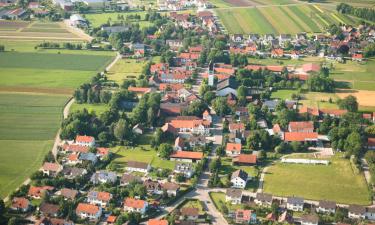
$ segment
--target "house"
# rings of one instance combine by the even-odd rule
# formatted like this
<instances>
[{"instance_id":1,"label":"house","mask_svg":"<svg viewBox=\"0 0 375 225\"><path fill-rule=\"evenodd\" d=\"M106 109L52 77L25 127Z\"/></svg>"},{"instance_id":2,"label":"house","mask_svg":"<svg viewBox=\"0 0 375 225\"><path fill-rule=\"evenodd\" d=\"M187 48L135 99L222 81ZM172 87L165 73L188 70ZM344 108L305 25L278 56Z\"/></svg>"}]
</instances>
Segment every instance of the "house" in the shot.
<instances>
[{"instance_id":1,"label":"house","mask_svg":"<svg viewBox=\"0 0 375 225\"><path fill-rule=\"evenodd\" d=\"M366 219L371 220L375 220L375 208L369 207L367 208L366 209L366 213L365 215Z\"/></svg>"},{"instance_id":2,"label":"house","mask_svg":"<svg viewBox=\"0 0 375 225\"><path fill-rule=\"evenodd\" d=\"M147 223L147 225L167 225L169 224L167 220L151 219L149 219Z\"/></svg>"},{"instance_id":3,"label":"house","mask_svg":"<svg viewBox=\"0 0 375 225\"><path fill-rule=\"evenodd\" d=\"M102 214L102 209L98 206L90 204L84 203L79 203L76 209L76 215L82 219L86 219L98 221L100 218Z\"/></svg>"},{"instance_id":4,"label":"house","mask_svg":"<svg viewBox=\"0 0 375 225\"><path fill-rule=\"evenodd\" d=\"M136 134L139 134L140 135L144 133L144 129L142 125L138 124L137 124L132 128L132 132Z\"/></svg>"},{"instance_id":5,"label":"house","mask_svg":"<svg viewBox=\"0 0 375 225\"><path fill-rule=\"evenodd\" d=\"M90 180L93 184L108 183L115 183L117 179L117 176L115 172L111 172L102 170L101 171L97 171L91 176Z\"/></svg>"},{"instance_id":6,"label":"house","mask_svg":"<svg viewBox=\"0 0 375 225\"><path fill-rule=\"evenodd\" d=\"M73 189L66 188L62 188L60 191L60 196L64 197L65 200L75 200L78 194L78 191Z\"/></svg>"},{"instance_id":7,"label":"house","mask_svg":"<svg viewBox=\"0 0 375 225\"><path fill-rule=\"evenodd\" d=\"M184 141L181 137L177 137L175 140L174 149L176 151L180 151L184 149Z\"/></svg>"},{"instance_id":8,"label":"house","mask_svg":"<svg viewBox=\"0 0 375 225\"><path fill-rule=\"evenodd\" d=\"M321 68L320 69L320 65L312 63L310 63L302 65L302 68L303 72L308 73L317 73L319 72Z\"/></svg>"},{"instance_id":9,"label":"house","mask_svg":"<svg viewBox=\"0 0 375 225\"><path fill-rule=\"evenodd\" d=\"M66 153L74 153L76 154L81 153L85 153L89 152L89 147L87 146L83 146L76 144L65 144L61 147L61 151L62 151Z\"/></svg>"},{"instance_id":10,"label":"house","mask_svg":"<svg viewBox=\"0 0 375 225\"><path fill-rule=\"evenodd\" d=\"M319 216L315 214L304 214L306 215L302 215L300 219L301 225L318 225L319 221Z\"/></svg>"},{"instance_id":11,"label":"house","mask_svg":"<svg viewBox=\"0 0 375 225\"><path fill-rule=\"evenodd\" d=\"M210 130L209 128L211 124L210 122L206 121L194 116L179 116L171 120L170 124L180 132L186 133L190 133L200 135L208 135Z\"/></svg>"},{"instance_id":12,"label":"house","mask_svg":"<svg viewBox=\"0 0 375 225\"><path fill-rule=\"evenodd\" d=\"M80 145L81 146L94 147L95 145L95 138L91 136L85 136L87 135L81 136L82 135L77 135L75 140L76 144Z\"/></svg>"},{"instance_id":13,"label":"house","mask_svg":"<svg viewBox=\"0 0 375 225\"><path fill-rule=\"evenodd\" d=\"M136 93L138 97L144 96L143 95L151 92L152 90L151 88L147 87L136 87L130 86L132 87L128 87L128 91Z\"/></svg>"},{"instance_id":14,"label":"house","mask_svg":"<svg viewBox=\"0 0 375 225\"><path fill-rule=\"evenodd\" d=\"M289 132L297 132L306 133L310 133L314 132L314 123L311 121L299 121L295 122L289 122L288 129Z\"/></svg>"},{"instance_id":15,"label":"house","mask_svg":"<svg viewBox=\"0 0 375 225\"><path fill-rule=\"evenodd\" d=\"M280 48L275 48L277 49L272 49L271 53L271 57L274 58L282 58L284 55L284 50Z\"/></svg>"},{"instance_id":16,"label":"house","mask_svg":"<svg viewBox=\"0 0 375 225\"><path fill-rule=\"evenodd\" d=\"M80 153L73 153L69 155L66 160L65 165L76 165L81 163L83 162L79 159Z\"/></svg>"},{"instance_id":17,"label":"house","mask_svg":"<svg viewBox=\"0 0 375 225\"><path fill-rule=\"evenodd\" d=\"M109 148L102 147L98 147L96 152L96 156L101 159L102 159L106 156L110 155L111 153L109 149Z\"/></svg>"},{"instance_id":18,"label":"house","mask_svg":"<svg viewBox=\"0 0 375 225\"><path fill-rule=\"evenodd\" d=\"M318 133L314 132L309 133L301 132L285 132L284 135L284 141L287 142L314 142L318 141Z\"/></svg>"},{"instance_id":19,"label":"house","mask_svg":"<svg viewBox=\"0 0 375 225\"><path fill-rule=\"evenodd\" d=\"M238 165L255 165L257 162L257 156L253 154L240 154L232 159L232 163Z\"/></svg>"},{"instance_id":20,"label":"house","mask_svg":"<svg viewBox=\"0 0 375 225\"><path fill-rule=\"evenodd\" d=\"M241 204L242 196L242 190L238 189L228 188L226 192L226 202L230 202L232 204Z\"/></svg>"},{"instance_id":21,"label":"house","mask_svg":"<svg viewBox=\"0 0 375 225\"><path fill-rule=\"evenodd\" d=\"M336 211L336 203L331 201L328 201L322 200L318 202L320 203L319 204L317 208L316 207L316 212L321 213L327 213L334 214Z\"/></svg>"},{"instance_id":22,"label":"house","mask_svg":"<svg viewBox=\"0 0 375 225\"><path fill-rule=\"evenodd\" d=\"M106 221L107 223L107 225L110 224L115 224L117 219L117 216L109 215L111 216L108 216Z\"/></svg>"},{"instance_id":23,"label":"house","mask_svg":"<svg viewBox=\"0 0 375 225\"><path fill-rule=\"evenodd\" d=\"M174 173L182 174L183 176L190 179L194 172L193 168L192 163L184 162L176 162L174 169Z\"/></svg>"},{"instance_id":24,"label":"house","mask_svg":"<svg viewBox=\"0 0 375 225\"><path fill-rule=\"evenodd\" d=\"M270 112L274 112L275 111L277 106L279 103L280 102L276 99L277 100L268 100L264 101L262 105L263 107L267 107Z\"/></svg>"},{"instance_id":25,"label":"house","mask_svg":"<svg viewBox=\"0 0 375 225\"><path fill-rule=\"evenodd\" d=\"M51 186L44 186L38 187L34 186L30 186L28 193L28 196L32 197L30 198L38 199L42 198L44 194L47 194L55 188Z\"/></svg>"},{"instance_id":26,"label":"house","mask_svg":"<svg viewBox=\"0 0 375 225\"><path fill-rule=\"evenodd\" d=\"M151 169L151 168L150 164L142 162L136 161L128 161L126 166L125 169L130 172L137 172L148 173Z\"/></svg>"},{"instance_id":27,"label":"house","mask_svg":"<svg viewBox=\"0 0 375 225\"><path fill-rule=\"evenodd\" d=\"M109 203L109 202L112 198L112 194L108 193L110 192L91 191L87 194L87 202L93 205L97 205L103 207L101 208L105 208Z\"/></svg>"},{"instance_id":28,"label":"house","mask_svg":"<svg viewBox=\"0 0 375 225\"><path fill-rule=\"evenodd\" d=\"M235 220L236 224L255 224L257 222L256 219L256 214L252 210L238 209L235 212Z\"/></svg>"},{"instance_id":29,"label":"house","mask_svg":"<svg viewBox=\"0 0 375 225\"><path fill-rule=\"evenodd\" d=\"M145 214L146 210L147 210L148 204L146 201L132 198L129 197L124 200L124 210L128 212L138 212L142 214L142 215Z\"/></svg>"},{"instance_id":30,"label":"house","mask_svg":"<svg viewBox=\"0 0 375 225\"><path fill-rule=\"evenodd\" d=\"M190 162L190 163L194 162L198 162L202 160L203 158L203 152L199 152L183 151L176 151L170 155L170 160L173 161Z\"/></svg>"},{"instance_id":31,"label":"house","mask_svg":"<svg viewBox=\"0 0 375 225\"><path fill-rule=\"evenodd\" d=\"M230 123L228 129L229 127L229 132L231 133L243 135L243 134L245 130L245 124L243 123Z\"/></svg>"},{"instance_id":32,"label":"house","mask_svg":"<svg viewBox=\"0 0 375 225\"><path fill-rule=\"evenodd\" d=\"M237 156L241 154L242 147L241 143L227 143L226 148L226 154L229 156Z\"/></svg>"},{"instance_id":33,"label":"house","mask_svg":"<svg viewBox=\"0 0 375 225\"><path fill-rule=\"evenodd\" d=\"M304 201L304 199L303 198L295 197L288 197L287 200L287 208L288 210L297 211L303 211Z\"/></svg>"},{"instance_id":34,"label":"house","mask_svg":"<svg viewBox=\"0 0 375 225\"><path fill-rule=\"evenodd\" d=\"M4 16L5 18L9 18L11 20L16 20L21 18L26 14L26 10L25 10L21 8L15 8L17 9L12 9L7 11Z\"/></svg>"},{"instance_id":35,"label":"house","mask_svg":"<svg viewBox=\"0 0 375 225\"><path fill-rule=\"evenodd\" d=\"M233 42L239 43L243 42L244 38L242 34L233 34L231 38Z\"/></svg>"},{"instance_id":36,"label":"house","mask_svg":"<svg viewBox=\"0 0 375 225\"><path fill-rule=\"evenodd\" d=\"M257 193L255 198L254 201L257 205L269 207L272 205L273 197L271 194L261 193Z\"/></svg>"},{"instance_id":37,"label":"house","mask_svg":"<svg viewBox=\"0 0 375 225\"><path fill-rule=\"evenodd\" d=\"M97 163L97 158L96 154L92 153L93 152L89 152L87 153L83 153L79 155L79 160L83 162L89 162L94 165Z\"/></svg>"},{"instance_id":38,"label":"house","mask_svg":"<svg viewBox=\"0 0 375 225\"><path fill-rule=\"evenodd\" d=\"M129 26L123 26L117 25L119 26L103 26L102 25L101 30L104 31L109 34L115 33L119 33L124 32L129 30Z\"/></svg>"},{"instance_id":39,"label":"house","mask_svg":"<svg viewBox=\"0 0 375 225\"><path fill-rule=\"evenodd\" d=\"M349 205L348 212L348 217L352 219L365 219L366 213L366 208L362 206L358 205Z\"/></svg>"},{"instance_id":40,"label":"house","mask_svg":"<svg viewBox=\"0 0 375 225\"><path fill-rule=\"evenodd\" d=\"M158 181L154 181L150 179L146 179L148 180L145 180L143 184L145 187L148 193L152 194L152 195L154 194L159 195L163 193L162 186Z\"/></svg>"},{"instance_id":41,"label":"house","mask_svg":"<svg viewBox=\"0 0 375 225\"><path fill-rule=\"evenodd\" d=\"M368 138L367 143L367 148L370 150L375 150L375 138Z\"/></svg>"},{"instance_id":42,"label":"house","mask_svg":"<svg viewBox=\"0 0 375 225\"><path fill-rule=\"evenodd\" d=\"M131 183L134 182L141 183L142 181L143 180L139 177L131 174L124 173L121 178L120 181L120 186L126 186Z\"/></svg>"},{"instance_id":43,"label":"house","mask_svg":"<svg viewBox=\"0 0 375 225\"><path fill-rule=\"evenodd\" d=\"M69 221L62 219L56 218L42 217L34 223L36 224L34 225L73 225L75 224L71 221Z\"/></svg>"},{"instance_id":44,"label":"house","mask_svg":"<svg viewBox=\"0 0 375 225\"><path fill-rule=\"evenodd\" d=\"M65 178L70 179L76 179L74 178L85 176L87 174L87 170L83 168L73 167L66 167L62 170L62 174L63 174Z\"/></svg>"},{"instance_id":45,"label":"house","mask_svg":"<svg viewBox=\"0 0 375 225\"><path fill-rule=\"evenodd\" d=\"M23 197L16 197L12 199L12 202L10 208L12 210L22 212L26 212L30 209L31 205L29 200Z\"/></svg>"},{"instance_id":46,"label":"house","mask_svg":"<svg viewBox=\"0 0 375 225\"><path fill-rule=\"evenodd\" d=\"M59 210L59 205L55 204L51 204L43 202L43 203L40 204L39 208L39 212L44 216L53 217L57 217Z\"/></svg>"},{"instance_id":47,"label":"house","mask_svg":"<svg viewBox=\"0 0 375 225\"><path fill-rule=\"evenodd\" d=\"M236 96L237 96L237 90L236 90L238 86L237 82L232 78L228 78L218 82L216 89L217 87L216 94L218 96L227 96L228 94L232 94Z\"/></svg>"},{"instance_id":48,"label":"house","mask_svg":"<svg viewBox=\"0 0 375 225\"><path fill-rule=\"evenodd\" d=\"M162 184L162 189L167 191L168 196L177 196L178 190L179 192L180 186L178 184L169 182L166 182Z\"/></svg>"},{"instance_id":49,"label":"house","mask_svg":"<svg viewBox=\"0 0 375 225\"><path fill-rule=\"evenodd\" d=\"M58 165L60 164L55 163L45 162L42 167L42 170L43 174L47 175L48 176L55 176L62 170L62 166Z\"/></svg>"},{"instance_id":50,"label":"house","mask_svg":"<svg viewBox=\"0 0 375 225\"><path fill-rule=\"evenodd\" d=\"M231 178L232 188L240 188L244 189L246 186L248 179L249 181L249 177L248 175L245 171L241 170L236 170L236 171L232 173Z\"/></svg>"},{"instance_id":51,"label":"house","mask_svg":"<svg viewBox=\"0 0 375 225\"><path fill-rule=\"evenodd\" d=\"M194 221L198 219L199 215L199 209L191 207L185 207L181 209L180 210L180 214L182 218L182 219L186 218L186 220Z\"/></svg>"}]
</instances>

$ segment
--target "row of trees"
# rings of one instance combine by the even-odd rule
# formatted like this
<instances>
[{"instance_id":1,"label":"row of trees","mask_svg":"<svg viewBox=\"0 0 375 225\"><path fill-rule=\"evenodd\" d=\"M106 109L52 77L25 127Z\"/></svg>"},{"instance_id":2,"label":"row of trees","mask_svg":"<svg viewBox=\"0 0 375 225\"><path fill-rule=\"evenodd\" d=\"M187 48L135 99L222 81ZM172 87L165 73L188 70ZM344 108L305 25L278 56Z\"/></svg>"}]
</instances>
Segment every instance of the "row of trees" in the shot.
<instances>
[{"instance_id":1,"label":"row of trees","mask_svg":"<svg viewBox=\"0 0 375 225\"><path fill-rule=\"evenodd\" d=\"M343 14L347 14L351 15L367 20L371 21L375 21L375 10L372 8L364 8L354 7L350 5L344 3L340 3L336 8L337 11Z\"/></svg>"}]
</instances>

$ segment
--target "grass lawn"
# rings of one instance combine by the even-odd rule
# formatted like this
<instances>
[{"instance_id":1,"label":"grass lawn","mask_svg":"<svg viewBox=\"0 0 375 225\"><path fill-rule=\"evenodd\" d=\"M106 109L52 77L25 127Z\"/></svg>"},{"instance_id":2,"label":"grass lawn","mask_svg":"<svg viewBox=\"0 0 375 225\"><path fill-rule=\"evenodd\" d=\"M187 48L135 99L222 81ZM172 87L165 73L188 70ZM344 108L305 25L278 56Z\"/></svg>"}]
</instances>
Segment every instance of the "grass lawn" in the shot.
<instances>
[{"instance_id":1,"label":"grass lawn","mask_svg":"<svg viewBox=\"0 0 375 225\"><path fill-rule=\"evenodd\" d=\"M190 199L186 200L183 204L179 206L180 210L182 208L195 208L199 209L199 214L204 214L204 211L203 206L201 202L202 201L200 201L196 199Z\"/></svg>"},{"instance_id":2,"label":"grass lawn","mask_svg":"<svg viewBox=\"0 0 375 225\"><path fill-rule=\"evenodd\" d=\"M221 175L225 175L230 174L239 169L241 169L248 173L251 176L257 176L259 171L258 170L255 166L233 166L232 163L232 159L229 157L225 157L221 159L222 164L219 174Z\"/></svg>"},{"instance_id":3,"label":"grass lawn","mask_svg":"<svg viewBox=\"0 0 375 225\"><path fill-rule=\"evenodd\" d=\"M270 167L265 177L264 186L264 190L266 193L270 193L281 196L297 196L304 197L308 199L319 200L331 200L339 203L367 205L371 203L369 198L370 194L365 180L363 174L357 175L353 173L349 160L335 157L331 159L331 164L327 166L323 165L311 165L289 164L283 164L279 163Z\"/></svg>"},{"instance_id":4,"label":"grass lawn","mask_svg":"<svg viewBox=\"0 0 375 225\"><path fill-rule=\"evenodd\" d=\"M143 162L150 163L152 167L157 168L164 168L173 170L175 163L174 161L164 160L158 157L157 154L156 150L152 149L149 145L141 145L139 146L134 148L134 149L126 147L117 147L113 149L112 150L112 151L115 155L114 163L116 163L122 166L125 166L127 161L138 161Z\"/></svg>"},{"instance_id":5,"label":"grass lawn","mask_svg":"<svg viewBox=\"0 0 375 225\"><path fill-rule=\"evenodd\" d=\"M234 210L243 208L243 206L241 205L233 205L229 203L226 203L225 198L226 194L222 192L209 192L209 195L216 208L220 211L223 205L226 205L229 210Z\"/></svg>"},{"instance_id":6,"label":"grass lawn","mask_svg":"<svg viewBox=\"0 0 375 225\"><path fill-rule=\"evenodd\" d=\"M295 90L278 90L274 92L272 92L271 98L286 100L290 100L292 99L292 95L293 93L297 93L297 91Z\"/></svg>"},{"instance_id":7,"label":"grass lawn","mask_svg":"<svg viewBox=\"0 0 375 225\"><path fill-rule=\"evenodd\" d=\"M300 100L300 104L301 102L304 106L311 107L326 108L333 109L337 109L338 107L336 103L338 99L338 96L334 93L313 92L308 92L308 93L303 94L303 100ZM329 101L330 97L332 99L333 103L330 103Z\"/></svg>"},{"instance_id":8,"label":"grass lawn","mask_svg":"<svg viewBox=\"0 0 375 225\"><path fill-rule=\"evenodd\" d=\"M70 109L70 112L73 112L81 110L85 108L90 112L95 112L98 116L109 109L109 105L105 104L79 104L75 102L74 102Z\"/></svg>"},{"instance_id":9,"label":"grass lawn","mask_svg":"<svg viewBox=\"0 0 375 225\"><path fill-rule=\"evenodd\" d=\"M122 21L118 19L118 15L122 15L126 20L126 16L135 15L140 15L141 17L141 21L135 21L134 19L134 23L139 23L140 27L144 27L152 25L150 21L144 21L145 17L146 11L141 11L143 12L131 12L111 13L102 13L88 14L84 14L84 16L91 24L91 26L95 27L99 27L104 24L108 22L109 19L112 22L118 22ZM133 22L133 20L129 20L129 22Z\"/></svg>"}]
</instances>

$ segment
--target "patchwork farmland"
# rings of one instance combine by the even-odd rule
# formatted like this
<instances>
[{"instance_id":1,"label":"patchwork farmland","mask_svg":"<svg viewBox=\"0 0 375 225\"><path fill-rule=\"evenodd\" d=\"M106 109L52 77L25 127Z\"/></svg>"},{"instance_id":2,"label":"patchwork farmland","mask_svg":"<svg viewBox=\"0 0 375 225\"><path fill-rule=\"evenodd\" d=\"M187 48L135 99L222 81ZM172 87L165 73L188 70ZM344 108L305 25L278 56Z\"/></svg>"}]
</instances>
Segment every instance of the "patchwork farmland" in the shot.
<instances>
[{"instance_id":1,"label":"patchwork farmland","mask_svg":"<svg viewBox=\"0 0 375 225\"><path fill-rule=\"evenodd\" d=\"M0 158L5 159L0 164L0 171L4 171L0 174L0 197L4 197L17 187L39 167L46 153L51 150L56 133L61 122L61 115L63 107L76 87L85 82L89 81L91 77L104 68L113 58L113 53L103 52L94 52L92 56L90 51L82 50L38 50L32 49L38 42L8 41L0 40L0 44L4 45L7 51L0 53L0 66L2 70L0 77L0 145Z\"/></svg>"},{"instance_id":2,"label":"patchwork farmland","mask_svg":"<svg viewBox=\"0 0 375 225\"><path fill-rule=\"evenodd\" d=\"M317 5L307 4L298 4L300 5L278 6L271 6L248 8L224 8L214 10L227 30L231 34L247 34L251 33L266 34L270 33L277 34L287 33L290 34L295 34L300 32L315 33L319 33L324 31L324 28L332 24L337 24L341 23L350 24L357 24L358 21L348 16L338 14L331 10L329 10Z\"/></svg>"}]
</instances>

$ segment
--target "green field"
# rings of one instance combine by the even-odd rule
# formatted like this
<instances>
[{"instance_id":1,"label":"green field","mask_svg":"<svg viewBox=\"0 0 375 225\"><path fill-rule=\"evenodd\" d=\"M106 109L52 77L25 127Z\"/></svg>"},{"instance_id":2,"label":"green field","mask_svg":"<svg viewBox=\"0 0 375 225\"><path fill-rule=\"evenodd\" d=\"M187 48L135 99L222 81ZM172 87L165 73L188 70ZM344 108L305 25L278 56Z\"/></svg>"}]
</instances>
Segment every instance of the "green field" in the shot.
<instances>
[{"instance_id":1,"label":"green field","mask_svg":"<svg viewBox=\"0 0 375 225\"><path fill-rule=\"evenodd\" d=\"M84 14L84 17L90 22L91 26L95 27L99 27L109 21L113 23L121 21L118 19L118 15L122 15L126 20L126 16L133 15L140 15L141 17L141 21L135 21L131 20L128 22L135 23L139 23L140 27L146 27L151 25L152 23L149 21L144 21L145 17L146 11L141 11L143 12L133 12L113 13L106 13L88 14Z\"/></svg>"},{"instance_id":2,"label":"green field","mask_svg":"<svg viewBox=\"0 0 375 225\"><path fill-rule=\"evenodd\" d=\"M68 96L62 95L51 95L12 93L0 93L0 156L1 160L0 167L0 197L4 197L12 191L25 180L32 173L39 167L46 152L50 150L52 146L54 137L61 121L61 114L62 108Z\"/></svg>"},{"instance_id":3,"label":"green field","mask_svg":"<svg viewBox=\"0 0 375 225\"><path fill-rule=\"evenodd\" d=\"M115 154L115 158L114 163L115 163L121 166L125 166L127 161L138 161L143 162L150 163L152 167L160 168L164 168L173 170L175 163L174 161L164 160L160 158L157 156L157 152L148 145L140 145L140 146L133 148L135 149L123 147L117 147L112 150Z\"/></svg>"},{"instance_id":4,"label":"green field","mask_svg":"<svg viewBox=\"0 0 375 225\"><path fill-rule=\"evenodd\" d=\"M87 104L89 103L83 104L79 104L75 102L71 105L70 112L78 111L84 109L86 109L90 112L95 112L98 116L109 109L109 105L105 104Z\"/></svg>"},{"instance_id":5,"label":"green field","mask_svg":"<svg viewBox=\"0 0 375 225\"><path fill-rule=\"evenodd\" d=\"M349 160L336 157L334 157L331 164L327 166L323 165L311 165L283 164L279 163L269 168L265 177L264 184L264 192L280 196L298 196L314 200L331 200L339 203L352 204L359 204L366 205L370 204L370 193L363 175L356 175L352 170Z\"/></svg>"},{"instance_id":6,"label":"green field","mask_svg":"<svg viewBox=\"0 0 375 225\"><path fill-rule=\"evenodd\" d=\"M327 9L317 5L299 4L301 5L285 6L269 6L253 8L228 8L216 9L217 14L230 34L240 33L245 34L253 33L264 34L272 33L277 34L295 34L300 32L315 33L319 33L324 31L324 28L332 24L346 23L347 24L357 24L357 21L350 17L343 15L338 15L335 11Z\"/></svg>"},{"instance_id":7,"label":"green field","mask_svg":"<svg viewBox=\"0 0 375 225\"><path fill-rule=\"evenodd\" d=\"M41 42L26 42L5 40L0 42L5 45L6 50L14 49L15 50L0 53L0 145L0 160L0 196L5 197L23 182L31 174L40 167L45 154L50 151L53 144L53 140L61 123L63 107L75 88L84 82L88 82L93 75L102 70L113 57L114 53L102 52L94 52L90 56L90 51L82 50L77 51L63 50L35 50L34 46Z\"/></svg>"}]
</instances>

